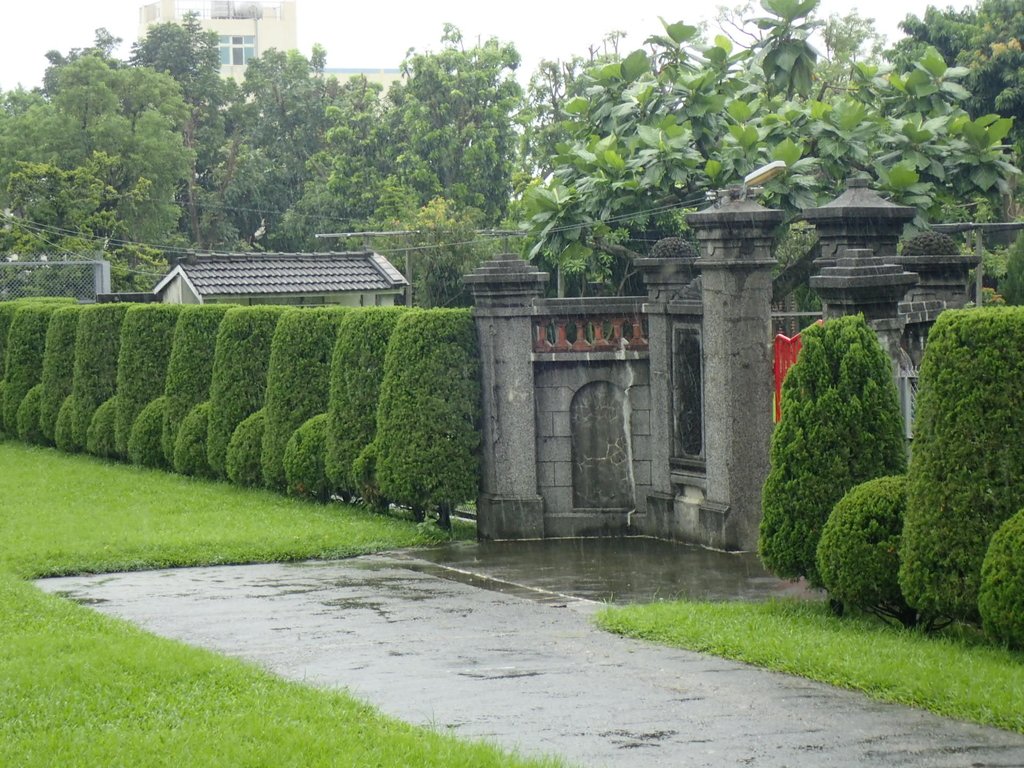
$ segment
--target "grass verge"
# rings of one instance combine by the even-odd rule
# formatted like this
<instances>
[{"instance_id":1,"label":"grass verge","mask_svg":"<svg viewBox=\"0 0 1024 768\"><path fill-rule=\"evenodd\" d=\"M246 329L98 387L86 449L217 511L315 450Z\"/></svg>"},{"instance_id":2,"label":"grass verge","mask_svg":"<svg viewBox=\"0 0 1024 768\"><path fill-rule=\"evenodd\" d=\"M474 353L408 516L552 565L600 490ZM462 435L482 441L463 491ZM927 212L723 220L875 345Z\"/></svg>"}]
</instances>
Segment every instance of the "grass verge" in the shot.
<instances>
[{"instance_id":1,"label":"grass verge","mask_svg":"<svg viewBox=\"0 0 1024 768\"><path fill-rule=\"evenodd\" d=\"M0 444L0 765L24 768L141 765L159 767L318 766L557 766L557 761L526 761L486 745L403 724L344 694L289 683L251 665L147 634L135 627L42 592L18 577L184 565L253 562L339 556L426 543L434 538L426 527L365 513L340 505L322 507L270 494L112 464L9 442Z\"/></svg>"},{"instance_id":2,"label":"grass verge","mask_svg":"<svg viewBox=\"0 0 1024 768\"><path fill-rule=\"evenodd\" d=\"M1024 733L1024 655L987 645L967 631L948 630L936 637L883 624L870 616L835 618L823 603L799 601L777 601L764 604L677 602L604 609L597 617L598 625L609 631L685 649L705 652L863 692L876 699L913 706L943 715Z\"/></svg>"}]
</instances>

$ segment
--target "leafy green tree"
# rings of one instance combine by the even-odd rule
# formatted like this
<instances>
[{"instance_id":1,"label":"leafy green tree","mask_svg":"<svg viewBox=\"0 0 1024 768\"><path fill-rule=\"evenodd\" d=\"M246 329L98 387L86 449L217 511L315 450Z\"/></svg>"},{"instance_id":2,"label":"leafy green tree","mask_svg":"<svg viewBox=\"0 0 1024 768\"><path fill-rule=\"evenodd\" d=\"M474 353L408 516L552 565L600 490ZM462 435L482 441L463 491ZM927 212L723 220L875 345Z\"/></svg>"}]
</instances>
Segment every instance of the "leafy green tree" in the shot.
<instances>
[{"instance_id":1,"label":"leafy green tree","mask_svg":"<svg viewBox=\"0 0 1024 768\"><path fill-rule=\"evenodd\" d=\"M460 30L446 24L439 53L411 53L401 65L407 81L392 88L391 97L395 105L398 128L405 137L398 161L398 177L417 191L421 205L440 195L461 207L481 210L485 224L497 224L506 212L511 191L512 164L516 146L516 132L511 117L520 100L522 91L514 76L521 60L514 46L491 39L466 50Z\"/></svg>"},{"instance_id":2,"label":"leafy green tree","mask_svg":"<svg viewBox=\"0 0 1024 768\"><path fill-rule=\"evenodd\" d=\"M803 345L797 361L786 376L782 393L782 417L773 434L770 451L771 466L762 494L763 513L757 549L767 569L784 578L806 577L814 586L822 583L815 559L823 528L834 506L850 488L877 477L900 474L907 468L901 417L890 362L872 331L860 315L831 319L822 326L812 326L802 332Z\"/></svg>"}]
</instances>

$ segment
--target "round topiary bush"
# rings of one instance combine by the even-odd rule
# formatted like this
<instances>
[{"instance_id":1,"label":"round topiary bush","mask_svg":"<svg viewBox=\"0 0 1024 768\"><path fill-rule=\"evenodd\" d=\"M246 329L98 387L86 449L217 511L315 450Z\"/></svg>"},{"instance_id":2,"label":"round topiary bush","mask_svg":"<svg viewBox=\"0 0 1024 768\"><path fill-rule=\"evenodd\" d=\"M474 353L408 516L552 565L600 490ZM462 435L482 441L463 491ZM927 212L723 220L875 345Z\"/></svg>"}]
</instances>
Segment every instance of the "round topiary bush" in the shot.
<instances>
[{"instance_id":1,"label":"round topiary bush","mask_svg":"<svg viewBox=\"0 0 1024 768\"><path fill-rule=\"evenodd\" d=\"M979 608L985 633L994 639L1019 649L1024 649L1024 509L1002 524L993 536L983 562L979 595Z\"/></svg>"},{"instance_id":2,"label":"round topiary bush","mask_svg":"<svg viewBox=\"0 0 1024 768\"><path fill-rule=\"evenodd\" d=\"M86 451L100 458L116 458L117 454L114 434L117 404L117 396L115 395L99 406L96 410L87 431L86 444Z\"/></svg>"},{"instance_id":3,"label":"round topiary bush","mask_svg":"<svg viewBox=\"0 0 1024 768\"><path fill-rule=\"evenodd\" d=\"M376 475L382 495L417 512L436 510L441 514L454 505L477 497L480 469L479 446L480 377L475 325L469 311L437 309L404 314L397 324L388 347L378 409L378 430L376 438Z\"/></svg>"},{"instance_id":4,"label":"round topiary bush","mask_svg":"<svg viewBox=\"0 0 1024 768\"><path fill-rule=\"evenodd\" d=\"M343 495L362 495L359 482L353 472L355 459L375 438L379 392L384 373L384 362L390 338L399 319L411 310L399 307L357 309L347 314L341 322L331 367L325 462L328 479L332 489Z\"/></svg>"},{"instance_id":5,"label":"round topiary bush","mask_svg":"<svg viewBox=\"0 0 1024 768\"><path fill-rule=\"evenodd\" d=\"M824 526L817 550L817 567L823 584L832 598L850 606L855 606L887 618L894 618L908 627L916 623L916 612L907 605L898 584L898 553L906 505L906 477L902 475L877 478L855 486L837 503Z\"/></svg>"},{"instance_id":6,"label":"round topiary bush","mask_svg":"<svg viewBox=\"0 0 1024 768\"><path fill-rule=\"evenodd\" d=\"M73 430L75 407L73 398L70 394L63 402L60 407L54 429L54 443L59 450L71 453L79 451L80 447L75 443Z\"/></svg>"},{"instance_id":7,"label":"round topiary bush","mask_svg":"<svg viewBox=\"0 0 1024 768\"><path fill-rule=\"evenodd\" d=\"M173 464L175 444L180 426L192 408L208 399L212 374L217 335L220 323L231 306L212 304L208 305L190 305L183 308L175 326L164 391L166 399L165 419L162 440L163 449L168 463Z\"/></svg>"},{"instance_id":8,"label":"round topiary bush","mask_svg":"<svg viewBox=\"0 0 1024 768\"><path fill-rule=\"evenodd\" d=\"M115 421L115 443L119 456L127 456L129 438L137 417L146 406L164 393L166 374L174 328L180 312L180 305L154 303L133 305L126 313L122 324L117 377L118 408Z\"/></svg>"},{"instance_id":9,"label":"round topiary bush","mask_svg":"<svg viewBox=\"0 0 1024 768\"><path fill-rule=\"evenodd\" d=\"M311 417L326 410L327 405L332 354L337 340L339 324L350 309L334 307L287 313L279 320L274 333L268 370L265 406L265 426L261 456L264 483L271 488L282 490L287 486L283 458L287 445L294 432Z\"/></svg>"},{"instance_id":10,"label":"round topiary bush","mask_svg":"<svg viewBox=\"0 0 1024 768\"><path fill-rule=\"evenodd\" d=\"M324 466L327 414L320 414L308 420L295 431L286 447L283 462L286 475L287 489L290 494L313 499L320 502L329 501L330 494Z\"/></svg>"},{"instance_id":11,"label":"round topiary bush","mask_svg":"<svg viewBox=\"0 0 1024 768\"><path fill-rule=\"evenodd\" d=\"M139 414L132 427L127 444L127 457L132 464L161 469L170 468L163 453L161 442L166 406L166 399L161 396L151 401Z\"/></svg>"},{"instance_id":12,"label":"round topiary bush","mask_svg":"<svg viewBox=\"0 0 1024 768\"><path fill-rule=\"evenodd\" d=\"M815 560L820 535L832 509L849 489L870 479L905 472L906 460L901 415L890 361L861 315L837 318L803 330L801 353L786 377L782 391L782 419L774 430L770 451L771 468L764 486L762 500L763 512L758 545L760 557L768 569L781 578L805 577L814 585L822 584Z\"/></svg>"},{"instance_id":13,"label":"round topiary bush","mask_svg":"<svg viewBox=\"0 0 1024 768\"><path fill-rule=\"evenodd\" d=\"M264 480L261 459L261 454L266 422L266 414L263 408L247 417L237 426L230 440L226 457L226 468L227 476L234 484L256 487L263 485Z\"/></svg>"},{"instance_id":14,"label":"round topiary bush","mask_svg":"<svg viewBox=\"0 0 1024 768\"><path fill-rule=\"evenodd\" d=\"M943 311L931 330L920 371L915 420L913 456L908 475L908 505L901 545L900 585L908 602L929 619L950 618L973 622L979 621L978 604L982 565L992 536L1001 524L1024 506L1024 485L1021 481L1024 451L1024 307Z\"/></svg>"},{"instance_id":15,"label":"round topiary bush","mask_svg":"<svg viewBox=\"0 0 1024 768\"><path fill-rule=\"evenodd\" d=\"M210 403L207 401L194 407L181 423L176 440L173 465L176 472L197 477L212 477L213 473L209 466L207 455L207 438L210 408Z\"/></svg>"},{"instance_id":16,"label":"round topiary bush","mask_svg":"<svg viewBox=\"0 0 1024 768\"><path fill-rule=\"evenodd\" d=\"M278 321L287 308L280 306L233 307L225 316L219 326L210 391L210 405L207 451L209 465L215 476L226 478L226 454L231 437L239 423L248 416L264 406L266 385L272 338Z\"/></svg>"},{"instance_id":17,"label":"round topiary bush","mask_svg":"<svg viewBox=\"0 0 1024 768\"><path fill-rule=\"evenodd\" d=\"M17 433L19 439L28 443L45 444L46 442L39 425L39 413L42 391L42 386L38 384L31 388L22 400L16 415Z\"/></svg>"},{"instance_id":18,"label":"round topiary bush","mask_svg":"<svg viewBox=\"0 0 1024 768\"><path fill-rule=\"evenodd\" d=\"M52 443L56 442L56 424L60 410L72 390L75 353L75 342L81 305L71 305L62 307L54 312L48 327L45 345L41 383L43 388L40 405L40 429L46 440Z\"/></svg>"}]
</instances>

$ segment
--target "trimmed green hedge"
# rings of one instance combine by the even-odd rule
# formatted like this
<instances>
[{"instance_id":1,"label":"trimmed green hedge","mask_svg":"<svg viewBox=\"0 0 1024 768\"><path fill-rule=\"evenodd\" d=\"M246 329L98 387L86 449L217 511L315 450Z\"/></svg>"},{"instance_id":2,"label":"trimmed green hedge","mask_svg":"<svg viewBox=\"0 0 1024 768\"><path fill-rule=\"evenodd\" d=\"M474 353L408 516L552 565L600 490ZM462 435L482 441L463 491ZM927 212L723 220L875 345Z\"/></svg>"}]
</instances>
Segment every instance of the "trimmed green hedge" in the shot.
<instances>
[{"instance_id":1,"label":"trimmed green hedge","mask_svg":"<svg viewBox=\"0 0 1024 768\"><path fill-rule=\"evenodd\" d=\"M209 398L218 328L230 305L185 305L182 309L174 330L172 348L167 369L165 389L166 404L162 438L162 447L168 463L173 464L176 439L182 423L192 409Z\"/></svg>"},{"instance_id":2,"label":"trimmed green hedge","mask_svg":"<svg viewBox=\"0 0 1024 768\"><path fill-rule=\"evenodd\" d=\"M39 425L39 412L42 390L42 386L38 384L28 391L19 406L16 416L17 434L19 439L27 443L42 444L46 443Z\"/></svg>"},{"instance_id":3,"label":"trimmed green hedge","mask_svg":"<svg viewBox=\"0 0 1024 768\"><path fill-rule=\"evenodd\" d=\"M407 308L382 308L355 309L342 319L332 360L325 453L325 468L330 485L336 492L346 495L361 494L361 484L353 472L354 461L375 438L377 408L387 348L395 326Z\"/></svg>"},{"instance_id":4,"label":"trimmed green hedge","mask_svg":"<svg viewBox=\"0 0 1024 768\"><path fill-rule=\"evenodd\" d=\"M140 412L133 425L126 448L126 456L132 464L165 470L170 468L162 449L161 439L167 401L163 395L152 401Z\"/></svg>"},{"instance_id":5,"label":"trimmed green hedge","mask_svg":"<svg viewBox=\"0 0 1024 768\"><path fill-rule=\"evenodd\" d=\"M164 393L167 368L174 328L180 312L180 305L153 303L133 305L129 308L122 323L117 376L118 405L115 420L115 448L119 456L126 458L129 438L136 418L149 403Z\"/></svg>"},{"instance_id":6,"label":"trimmed green hedge","mask_svg":"<svg viewBox=\"0 0 1024 768\"><path fill-rule=\"evenodd\" d=\"M822 581L831 598L887 618L895 618L908 627L916 622L916 612L907 605L898 584L899 548L906 507L907 487L906 476L900 475L873 479L852 488L834 507L824 527L817 549L817 565Z\"/></svg>"},{"instance_id":7,"label":"trimmed green hedge","mask_svg":"<svg viewBox=\"0 0 1024 768\"><path fill-rule=\"evenodd\" d=\"M114 395L96 409L87 432L86 443L86 449L88 453L101 458L117 458L114 431L117 407L117 395Z\"/></svg>"},{"instance_id":8,"label":"trimmed green hedge","mask_svg":"<svg viewBox=\"0 0 1024 768\"><path fill-rule=\"evenodd\" d=\"M279 321L274 333L268 369L265 405L265 429L263 435L261 459L264 484L271 488L282 491L286 484L283 458L287 444L296 429L313 416L327 409L331 357L338 335L338 327L348 310L343 308L317 308L287 313Z\"/></svg>"},{"instance_id":9,"label":"trimmed green hedge","mask_svg":"<svg viewBox=\"0 0 1024 768\"><path fill-rule=\"evenodd\" d=\"M1024 308L1008 307L943 312L931 330L920 371L913 454L909 475L908 508L902 540L900 582L907 601L927 616L977 621L982 564L992 536L1001 524L1024 506L1024 482L1020 482L1024 459Z\"/></svg>"},{"instance_id":10,"label":"trimmed green hedge","mask_svg":"<svg viewBox=\"0 0 1024 768\"><path fill-rule=\"evenodd\" d=\"M263 485L263 472L261 460L262 447L266 421L266 409L261 409L247 417L237 426L231 438L226 457L226 470L228 478L232 482L239 485L257 487Z\"/></svg>"},{"instance_id":11,"label":"trimmed green hedge","mask_svg":"<svg viewBox=\"0 0 1024 768\"><path fill-rule=\"evenodd\" d=\"M233 307L224 317L219 327L210 392L210 407L207 443L207 455L210 468L217 477L226 478L226 453L233 431L243 419L263 407L265 397L267 373L272 337L278 321L288 309L280 306Z\"/></svg>"},{"instance_id":12,"label":"trimmed green hedge","mask_svg":"<svg viewBox=\"0 0 1024 768\"><path fill-rule=\"evenodd\" d=\"M72 391L75 410L72 419L72 438L76 449L86 448L87 434L96 409L115 395L117 380L117 363L119 355L122 322L130 306L127 302L83 306L81 310L75 343L74 377Z\"/></svg>"},{"instance_id":13,"label":"trimmed green hedge","mask_svg":"<svg viewBox=\"0 0 1024 768\"><path fill-rule=\"evenodd\" d=\"M1024 509L1003 523L993 536L983 562L979 598L979 609L985 633L994 639L1019 649L1024 649Z\"/></svg>"},{"instance_id":14,"label":"trimmed green hedge","mask_svg":"<svg viewBox=\"0 0 1024 768\"><path fill-rule=\"evenodd\" d=\"M803 330L801 352L782 385L782 418L773 433L770 451L771 468L762 493L763 514L759 538L759 554L767 569L782 578L806 577L814 586L822 584L815 560L820 534L835 504L854 486L876 477L904 473L906 465L902 420L890 361L861 315L837 318Z\"/></svg>"},{"instance_id":15,"label":"trimmed green hedge","mask_svg":"<svg viewBox=\"0 0 1024 768\"><path fill-rule=\"evenodd\" d=\"M2 405L3 430L11 434L16 434L18 409L29 390L40 383L42 377L43 359L48 326L53 313L62 305L50 302L25 302L20 304L13 316L8 331L6 349L5 382Z\"/></svg>"},{"instance_id":16,"label":"trimmed green hedge","mask_svg":"<svg viewBox=\"0 0 1024 768\"><path fill-rule=\"evenodd\" d=\"M2 301L0 304L0 381L4 380L6 373L5 365L6 363L6 355L7 341L9 329L15 313L19 307L23 305L23 302L17 301Z\"/></svg>"},{"instance_id":17,"label":"trimmed green hedge","mask_svg":"<svg viewBox=\"0 0 1024 768\"><path fill-rule=\"evenodd\" d=\"M41 380L42 388L39 419L41 432L45 440L52 444L56 442L56 426L60 410L72 390L75 358L75 342L81 305L61 306L55 311L50 320L46 337Z\"/></svg>"},{"instance_id":18,"label":"trimmed green hedge","mask_svg":"<svg viewBox=\"0 0 1024 768\"><path fill-rule=\"evenodd\" d=\"M308 420L294 432L287 445L283 459L288 493L326 503L331 495L325 471L324 461L326 432L328 418L326 413L315 416Z\"/></svg>"},{"instance_id":19,"label":"trimmed green hedge","mask_svg":"<svg viewBox=\"0 0 1024 768\"><path fill-rule=\"evenodd\" d=\"M81 448L75 443L73 433L73 424L75 409L73 396L68 395L61 405L57 418L54 431L54 444L60 450L66 452L75 452Z\"/></svg>"},{"instance_id":20,"label":"trimmed green hedge","mask_svg":"<svg viewBox=\"0 0 1024 768\"><path fill-rule=\"evenodd\" d=\"M480 411L479 364L475 327L469 310L432 310L404 314L396 326L387 352L379 402L376 439L376 474L382 496L412 508L417 513L437 509L443 517L453 505L476 497L479 485Z\"/></svg>"},{"instance_id":21,"label":"trimmed green hedge","mask_svg":"<svg viewBox=\"0 0 1024 768\"><path fill-rule=\"evenodd\" d=\"M176 472L186 475L205 478L214 477L207 458L207 441L209 417L211 407L208 400L192 408L182 422L177 435L173 457L173 465Z\"/></svg>"}]
</instances>

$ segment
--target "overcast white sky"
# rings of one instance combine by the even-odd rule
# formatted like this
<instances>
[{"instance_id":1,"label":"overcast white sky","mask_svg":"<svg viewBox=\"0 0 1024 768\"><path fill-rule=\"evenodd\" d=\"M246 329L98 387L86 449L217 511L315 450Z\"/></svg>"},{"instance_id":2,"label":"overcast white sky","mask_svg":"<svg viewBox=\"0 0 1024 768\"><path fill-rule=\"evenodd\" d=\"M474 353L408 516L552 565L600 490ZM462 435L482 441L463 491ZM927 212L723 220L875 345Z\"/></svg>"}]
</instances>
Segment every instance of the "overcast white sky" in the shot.
<instances>
[{"instance_id":1,"label":"overcast white sky","mask_svg":"<svg viewBox=\"0 0 1024 768\"><path fill-rule=\"evenodd\" d=\"M514 43L522 56L527 76L541 58L560 58L586 53L589 45L600 41L611 30L626 31L625 51L641 47L646 36L662 31L658 18L693 23L715 15L715 6L737 2L710 2L647 0L631 3L620 0L515 0L509 4L479 0L450 0L350 3L337 0L297 0L299 49L308 56L314 43L322 43L328 51L328 67L397 68L408 49L437 50L444 22L456 23L468 41L495 36ZM7 0L0 16L0 90L11 90L19 84L29 88L39 85L46 65L44 54L51 49L63 51L92 44L94 29L103 26L126 41L120 53L125 56L137 33L140 0ZM920 16L930 2L920 0L822 0L822 15L856 9L864 16L875 18L879 30L893 39L899 38L898 22L910 12ZM973 0L932 0L931 5L962 7L974 4Z\"/></svg>"}]
</instances>

